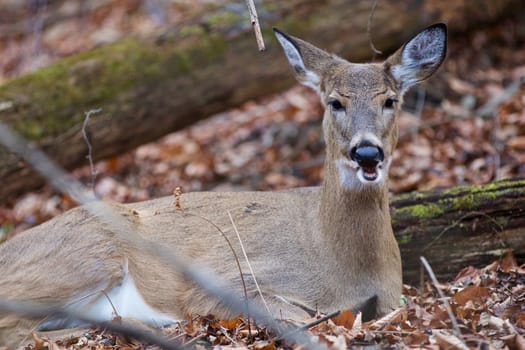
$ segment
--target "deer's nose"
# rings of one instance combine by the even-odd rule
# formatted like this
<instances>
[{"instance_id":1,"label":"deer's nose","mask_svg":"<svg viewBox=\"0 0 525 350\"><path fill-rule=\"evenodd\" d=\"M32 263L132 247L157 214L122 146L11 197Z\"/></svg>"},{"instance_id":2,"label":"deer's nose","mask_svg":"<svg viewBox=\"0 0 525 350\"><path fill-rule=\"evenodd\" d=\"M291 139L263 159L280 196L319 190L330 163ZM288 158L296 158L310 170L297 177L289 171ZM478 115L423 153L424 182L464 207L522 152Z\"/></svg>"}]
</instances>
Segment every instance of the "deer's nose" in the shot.
<instances>
[{"instance_id":1,"label":"deer's nose","mask_svg":"<svg viewBox=\"0 0 525 350\"><path fill-rule=\"evenodd\" d=\"M350 155L351 159L359 164L362 168L371 168L376 166L380 162L384 160L384 154L381 148L377 146L373 145L369 143L363 143L351 149Z\"/></svg>"}]
</instances>

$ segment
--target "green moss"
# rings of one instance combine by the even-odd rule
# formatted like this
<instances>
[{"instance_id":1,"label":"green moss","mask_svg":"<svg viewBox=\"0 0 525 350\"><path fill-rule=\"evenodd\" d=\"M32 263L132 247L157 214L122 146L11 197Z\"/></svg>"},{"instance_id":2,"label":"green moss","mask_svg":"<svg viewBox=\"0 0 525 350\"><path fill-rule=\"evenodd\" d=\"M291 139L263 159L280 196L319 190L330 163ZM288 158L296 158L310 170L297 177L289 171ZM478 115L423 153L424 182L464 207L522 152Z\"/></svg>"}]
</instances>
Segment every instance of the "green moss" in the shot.
<instances>
[{"instance_id":1,"label":"green moss","mask_svg":"<svg viewBox=\"0 0 525 350\"><path fill-rule=\"evenodd\" d=\"M187 25L182 27L179 32L180 37L184 38L194 36L200 36L198 37L205 35L206 33L205 29L200 25L196 25L192 24L193 25Z\"/></svg>"},{"instance_id":2,"label":"green moss","mask_svg":"<svg viewBox=\"0 0 525 350\"><path fill-rule=\"evenodd\" d=\"M507 187L508 183L507 181L495 181L490 183L482 185L460 186L455 187L450 189L443 192L443 195L448 196L457 196L463 194L469 194L490 193L494 193L503 190ZM521 180L513 180L514 186L525 186L525 179Z\"/></svg>"},{"instance_id":3,"label":"green moss","mask_svg":"<svg viewBox=\"0 0 525 350\"><path fill-rule=\"evenodd\" d=\"M473 192L475 193L470 193L463 196L460 196L452 199L452 205L454 209L459 210L469 210L474 209L482 205L486 205L486 203L497 198L497 194L494 192Z\"/></svg>"},{"instance_id":4,"label":"green moss","mask_svg":"<svg viewBox=\"0 0 525 350\"><path fill-rule=\"evenodd\" d=\"M429 204L425 205L421 204L416 204L418 205L414 205L399 209L400 214L416 217L421 219L434 217L442 214L446 211L442 207L436 204Z\"/></svg>"},{"instance_id":5,"label":"green moss","mask_svg":"<svg viewBox=\"0 0 525 350\"><path fill-rule=\"evenodd\" d=\"M188 54L183 51L177 53L174 57L174 59L177 70L181 71L186 72L190 71L193 65L192 60L189 54Z\"/></svg>"},{"instance_id":6,"label":"green moss","mask_svg":"<svg viewBox=\"0 0 525 350\"><path fill-rule=\"evenodd\" d=\"M68 130L81 127L85 111L102 107L103 113L94 117L110 116L122 110L128 111L141 102L132 100L129 106L117 103L119 95L134 94L138 91L153 90L167 81L189 73L197 65L204 67L224 54L226 47L224 40L220 35L206 35L202 40L178 41L179 46L171 42L157 43L145 42L132 38L76 55L0 86L0 101L13 102L15 113L2 115L1 120L11 125L26 138L37 141L62 134Z\"/></svg>"},{"instance_id":7,"label":"green moss","mask_svg":"<svg viewBox=\"0 0 525 350\"><path fill-rule=\"evenodd\" d=\"M475 203L475 199L474 194L470 194L456 198L454 198L453 203L453 207L456 209L466 209L471 208L473 207Z\"/></svg>"},{"instance_id":8,"label":"green moss","mask_svg":"<svg viewBox=\"0 0 525 350\"><path fill-rule=\"evenodd\" d=\"M397 237L398 244L400 244L401 245L410 243L411 239L411 235L407 233L403 233Z\"/></svg>"},{"instance_id":9,"label":"green moss","mask_svg":"<svg viewBox=\"0 0 525 350\"><path fill-rule=\"evenodd\" d=\"M210 27L214 30L218 30L223 29L242 22L240 22L242 19L240 15L236 13L229 11L220 11L207 17L207 22Z\"/></svg>"}]
</instances>

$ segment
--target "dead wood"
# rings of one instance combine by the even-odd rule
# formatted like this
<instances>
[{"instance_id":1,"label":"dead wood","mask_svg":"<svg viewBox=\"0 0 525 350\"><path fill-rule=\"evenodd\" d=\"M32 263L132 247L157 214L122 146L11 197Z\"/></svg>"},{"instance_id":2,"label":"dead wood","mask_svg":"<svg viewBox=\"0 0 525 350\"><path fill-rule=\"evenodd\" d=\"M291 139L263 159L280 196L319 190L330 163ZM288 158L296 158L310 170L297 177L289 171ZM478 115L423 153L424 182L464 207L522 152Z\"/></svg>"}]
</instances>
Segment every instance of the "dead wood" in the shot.
<instances>
[{"instance_id":1,"label":"dead wood","mask_svg":"<svg viewBox=\"0 0 525 350\"><path fill-rule=\"evenodd\" d=\"M393 226L401 251L404 270L404 281L412 283L418 282L420 276L419 257L424 255L440 280L449 280L462 268L469 265L480 267L488 264L509 249L513 249L517 257L521 259L525 258L525 179L515 179L495 182L478 186L460 186L449 189L423 192L415 192L394 197L391 203Z\"/></svg>"}]
</instances>

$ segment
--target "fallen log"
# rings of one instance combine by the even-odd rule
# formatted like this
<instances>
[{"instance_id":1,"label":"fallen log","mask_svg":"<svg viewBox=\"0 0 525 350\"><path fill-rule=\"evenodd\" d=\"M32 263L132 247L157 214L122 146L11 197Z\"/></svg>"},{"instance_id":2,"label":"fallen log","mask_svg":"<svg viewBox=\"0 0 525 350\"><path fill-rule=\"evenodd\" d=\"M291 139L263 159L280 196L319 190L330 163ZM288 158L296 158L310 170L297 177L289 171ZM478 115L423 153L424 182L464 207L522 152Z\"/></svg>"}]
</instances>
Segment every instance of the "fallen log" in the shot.
<instances>
[{"instance_id":1,"label":"fallen log","mask_svg":"<svg viewBox=\"0 0 525 350\"><path fill-rule=\"evenodd\" d=\"M372 6L369 1L329 0L325 1L303 0L286 1L266 0L258 8L269 50L262 55L258 52L247 14L232 11L228 6L217 6L172 28L145 38L133 37L74 56L0 86L0 120L34 142L67 170L84 164L88 149L81 132L85 111L101 108L103 112L92 117L87 129L93 149L94 161L116 155L191 124L210 115L238 105L247 100L277 92L291 85L293 79L281 53L276 50L271 31L273 24L354 61L369 60L372 54L367 26ZM484 1L465 0L452 3L444 0L427 0L415 2L383 2L375 9L371 34L375 46L387 54L415 32L431 22L438 20L450 22L452 34L498 19L520 7L520 0ZM0 147L0 203L16 195L40 186L44 180L4 149Z\"/></svg>"},{"instance_id":2,"label":"fallen log","mask_svg":"<svg viewBox=\"0 0 525 350\"><path fill-rule=\"evenodd\" d=\"M416 283L421 275L419 257L424 255L432 266L437 276L443 280L449 280L461 269L469 265L481 267L493 261L508 249L513 249L517 259L525 260L525 179L515 179L494 182L484 185L454 187L449 189L417 192L396 196L391 202L392 221L395 234L401 249L405 282Z\"/></svg>"}]
</instances>

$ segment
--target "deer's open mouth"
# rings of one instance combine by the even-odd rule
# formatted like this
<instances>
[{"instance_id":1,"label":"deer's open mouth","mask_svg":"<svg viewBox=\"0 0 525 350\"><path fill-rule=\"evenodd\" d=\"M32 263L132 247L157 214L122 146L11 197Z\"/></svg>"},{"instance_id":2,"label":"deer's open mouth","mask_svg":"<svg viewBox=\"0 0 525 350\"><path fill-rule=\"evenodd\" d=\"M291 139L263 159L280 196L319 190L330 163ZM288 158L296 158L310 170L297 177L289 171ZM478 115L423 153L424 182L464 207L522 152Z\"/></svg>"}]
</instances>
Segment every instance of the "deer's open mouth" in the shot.
<instances>
[{"instance_id":1,"label":"deer's open mouth","mask_svg":"<svg viewBox=\"0 0 525 350\"><path fill-rule=\"evenodd\" d=\"M378 177L379 176L377 167L375 166L373 167L361 167L363 178L368 181L375 181Z\"/></svg>"},{"instance_id":2,"label":"deer's open mouth","mask_svg":"<svg viewBox=\"0 0 525 350\"><path fill-rule=\"evenodd\" d=\"M376 184L381 183L385 178L387 170L388 171L390 163L390 159L386 159L386 160L375 165L368 165L362 164L355 167L357 177L361 183L366 184Z\"/></svg>"},{"instance_id":3,"label":"deer's open mouth","mask_svg":"<svg viewBox=\"0 0 525 350\"><path fill-rule=\"evenodd\" d=\"M388 159L384 162L379 163L375 165L368 165L366 164L360 165L353 161L346 158L342 158L337 161L337 165L341 182L346 187L355 189L362 188L361 185L371 186L381 184L385 178L385 174L388 169L390 161Z\"/></svg>"}]
</instances>

